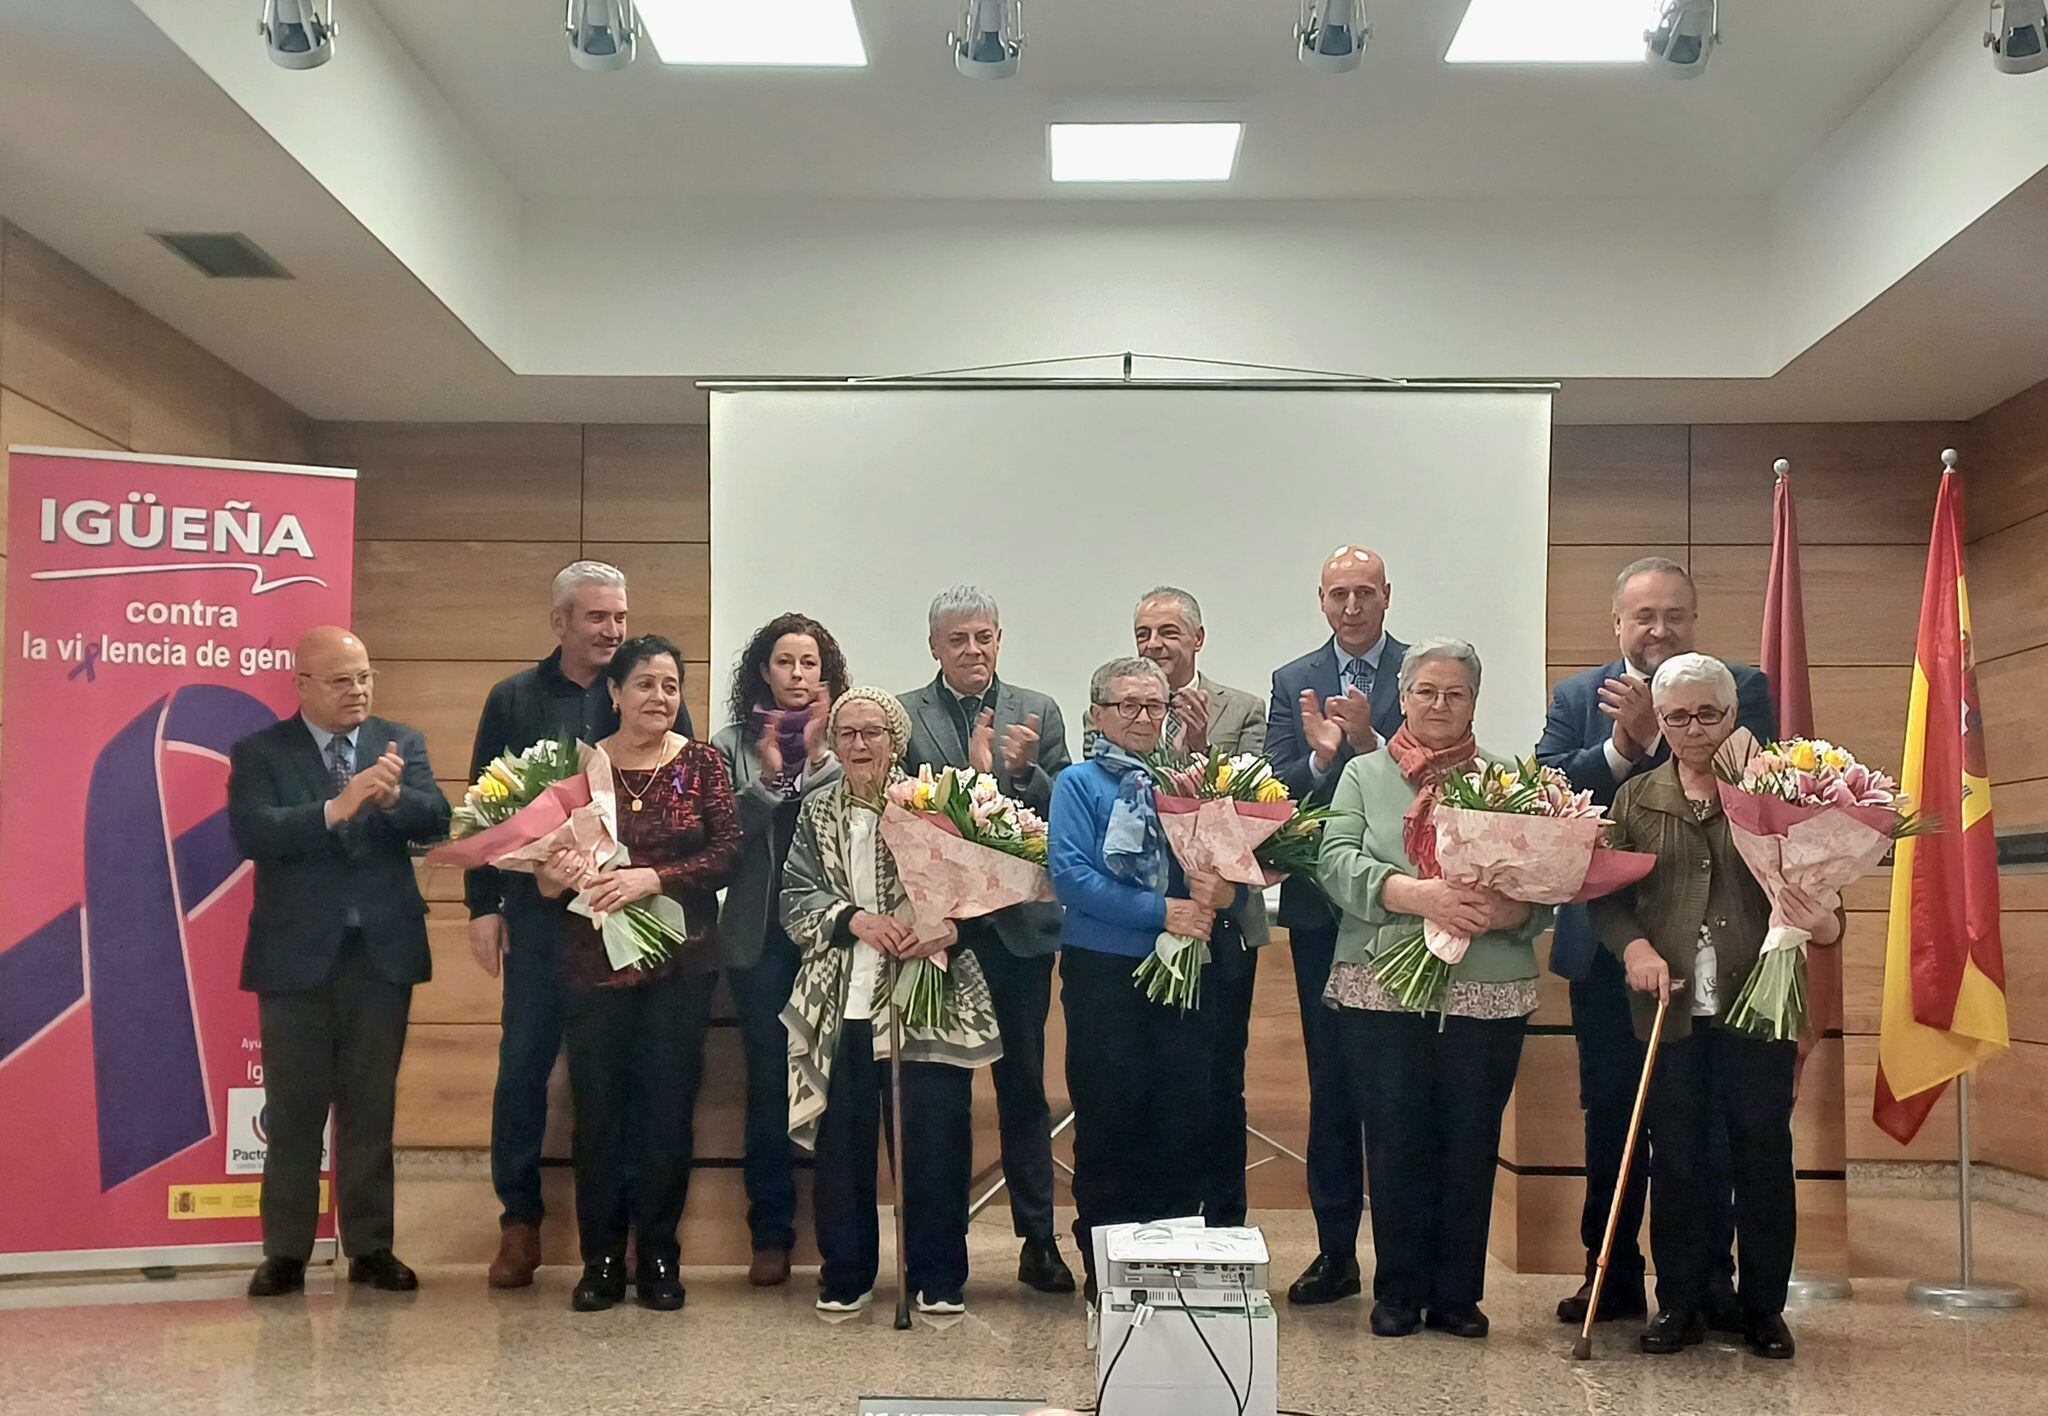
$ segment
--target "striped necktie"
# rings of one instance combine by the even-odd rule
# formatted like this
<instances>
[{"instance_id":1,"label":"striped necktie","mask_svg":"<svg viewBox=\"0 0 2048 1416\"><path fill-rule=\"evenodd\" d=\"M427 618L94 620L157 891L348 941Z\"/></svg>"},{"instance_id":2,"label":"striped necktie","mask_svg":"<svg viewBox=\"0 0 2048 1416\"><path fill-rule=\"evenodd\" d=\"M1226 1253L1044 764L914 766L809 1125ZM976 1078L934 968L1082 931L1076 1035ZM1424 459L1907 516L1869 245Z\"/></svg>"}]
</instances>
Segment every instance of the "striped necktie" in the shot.
<instances>
[{"instance_id":1,"label":"striped necktie","mask_svg":"<svg viewBox=\"0 0 2048 1416\"><path fill-rule=\"evenodd\" d=\"M337 735L329 740L329 762L330 772L337 795L344 791L355 773L353 745L344 737Z\"/></svg>"}]
</instances>

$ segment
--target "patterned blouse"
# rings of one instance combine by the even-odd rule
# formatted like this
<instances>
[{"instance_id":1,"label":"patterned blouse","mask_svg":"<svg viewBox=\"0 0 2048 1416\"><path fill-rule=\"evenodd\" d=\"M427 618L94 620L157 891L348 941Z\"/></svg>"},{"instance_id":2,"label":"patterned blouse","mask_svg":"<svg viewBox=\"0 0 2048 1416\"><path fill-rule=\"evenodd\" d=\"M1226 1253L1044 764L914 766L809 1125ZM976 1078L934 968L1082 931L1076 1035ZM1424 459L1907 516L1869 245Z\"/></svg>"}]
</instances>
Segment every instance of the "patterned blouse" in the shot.
<instances>
[{"instance_id":1,"label":"patterned blouse","mask_svg":"<svg viewBox=\"0 0 2048 1416\"><path fill-rule=\"evenodd\" d=\"M651 771L616 770L619 834L633 868L653 868L661 878L665 893L683 907L689 939L664 962L646 970L613 969L598 933L585 918L562 911L566 938L562 964L569 987L580 990L639 986L677 972L706 973L719 967L716 939L717 891L729 882L741 857L742 831L725 762L710 745L688 741L668 763Z\"/></svg>"}]
</instances>

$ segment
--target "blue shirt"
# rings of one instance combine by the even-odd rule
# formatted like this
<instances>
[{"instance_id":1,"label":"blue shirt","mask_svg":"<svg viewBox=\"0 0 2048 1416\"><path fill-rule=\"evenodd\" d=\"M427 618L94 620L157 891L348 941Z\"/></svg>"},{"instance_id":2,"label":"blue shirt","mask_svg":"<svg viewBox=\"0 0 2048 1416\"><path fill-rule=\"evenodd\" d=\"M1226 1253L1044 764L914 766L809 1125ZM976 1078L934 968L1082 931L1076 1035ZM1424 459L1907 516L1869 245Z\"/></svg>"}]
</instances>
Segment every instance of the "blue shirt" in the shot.
<instances>
[{"instance_id":1,"label":"blue shirt","mask_svg":"<svg viewBox=\"0 0 2048 1416\"><path fill-rule=\"evenodd\" d=\"M332 775L332 758L330 754L330 745L337 735L302 718L305 725L313 737L319 750L323 767ZM354 764L358 728L341 735L347 745L352 772Z\"/></svg>"},{"instance_id":2,"label":"blue shirt","mask_svg":"<svg viewBox=\"0 0 2048 1416\"><path fill-rule=\"evenodd\" d=\"M1082 948L1139 959L1151 953L1164 927L1166 897L1111 875L1104 861L1103 844L1111 811L1117 799L1117 780L1096 762L1091 761L1068 768L1055 779L1049 815L1049 870L1058 899L1065 908L1061 940L1063 948ZM1177 862L1170 865L1169 893L1185 895L1183 876Z\"/></svg>"}]
</instances>

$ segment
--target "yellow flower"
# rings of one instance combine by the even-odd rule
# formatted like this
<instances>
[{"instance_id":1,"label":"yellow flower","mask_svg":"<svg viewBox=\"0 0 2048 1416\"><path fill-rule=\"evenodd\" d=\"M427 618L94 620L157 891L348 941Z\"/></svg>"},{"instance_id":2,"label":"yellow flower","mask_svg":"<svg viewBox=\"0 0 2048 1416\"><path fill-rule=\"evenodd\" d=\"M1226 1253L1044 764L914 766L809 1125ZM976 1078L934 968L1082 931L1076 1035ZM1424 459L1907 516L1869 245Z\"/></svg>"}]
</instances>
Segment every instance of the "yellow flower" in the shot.
<instances>
[{"instance_id":1,"label":"yellow flower","mask_svg":"<svg viewBox=\"0 0 2048 1416\"><path fill-rule=\"evenodd\" d=\"M1844 749L1834 748L1822 755L1822 762L1826 767L1839 771L1846 769L1850 760L1849 755Z\"/></svg>"},{"instance_id":2,"label":"yellow flower","mask_svg":"<svg viewBox=\"0 0 2048 1416\"><path fill-rule=\"evenodd\" d=\"M1813 771L1818 767L1819 757L1811 743L1802 740L1791 745L1788 758L1793 768L1803 771Z\"/></svg>"},{"instance_id":3,"label":"yellow flower","mask_svg":"<svg viewBox=\"0 0 2048 1416\"><path fill-rule=\"evenodd\" d=\"M1215 770L1215 788L1220 791L1227 791L1235 774L1233 764L1227 759L1220 759Z\"/></svg>"},{"instance_id":4,"label":"yellow flower","mask_svg":"<svg viewBox=\"0 0 2048 1416\"><path fill-rule=\"evenodd\" d=\"M929 811L933 807L936 789L935 783L929 780L919 780L914 787L911 804L914 811Z\"/></svg>"},{"instance_id":5,"label":"yellow flower","mask_svg":"<svg viewBox=\"0 0 2048 1416\"><path fill-rule=\"evenodd\" d=\"M509 795L509 790L503 783L487 775L478 784L475 790L477 797L487 802L505 800Z\"/></svg>"},{"instance_id":6,"label":"yellow flower","mask_svg":"<svg viewBox=\"0 0 2048 1416\"><path fill-rule=\"evenodd\" d=\"M1256 801L1263 803L1269 803L1290 800L1290 794L1287 785L1276 777L1269 777L1260 783L1256 793Z\"/></svg>"}]
</instances>

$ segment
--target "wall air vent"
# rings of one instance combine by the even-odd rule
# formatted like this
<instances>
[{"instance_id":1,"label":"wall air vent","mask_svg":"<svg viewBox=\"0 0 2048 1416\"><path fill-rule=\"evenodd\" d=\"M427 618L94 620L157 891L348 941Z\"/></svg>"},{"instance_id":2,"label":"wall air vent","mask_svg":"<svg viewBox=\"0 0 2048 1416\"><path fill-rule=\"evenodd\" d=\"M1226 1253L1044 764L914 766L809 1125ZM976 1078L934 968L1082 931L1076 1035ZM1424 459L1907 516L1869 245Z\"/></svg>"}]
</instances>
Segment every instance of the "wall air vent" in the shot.
<instances>
[{"instance_id":1,"label":"wall air vent","mask_svg":"<svg viewBox=\"0 0 2048 1416\"><path fill-rule=\"evenodd\" d=\"M255 279L291 279L291 274L245 235L237 232L149 232L152 237L210 278Z\"/></svg>"}]
</instances>

